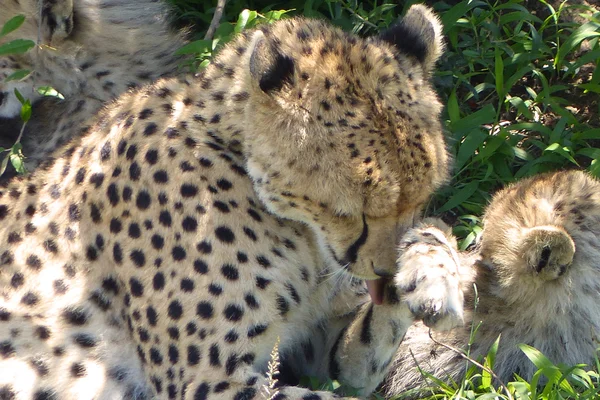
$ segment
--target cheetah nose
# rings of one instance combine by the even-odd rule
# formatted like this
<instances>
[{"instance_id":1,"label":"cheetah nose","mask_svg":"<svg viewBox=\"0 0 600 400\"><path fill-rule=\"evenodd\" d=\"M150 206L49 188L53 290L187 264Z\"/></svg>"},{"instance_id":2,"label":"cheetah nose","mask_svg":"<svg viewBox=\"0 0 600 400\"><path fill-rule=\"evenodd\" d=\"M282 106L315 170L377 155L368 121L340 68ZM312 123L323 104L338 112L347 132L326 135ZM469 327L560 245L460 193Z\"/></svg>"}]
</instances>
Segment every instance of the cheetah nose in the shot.
<instances>
[{"instance_id":1,"label":"cheetah nose","mask_svg":"<svg viewBox=\"0 0 600 400\"><path fill-rule=\"evenodd\" d=\"M394 274L389 271L377 268L374 268L374 273L380 277L385 279L389 279L393 278Z\"/></svg>"}]
</instances>

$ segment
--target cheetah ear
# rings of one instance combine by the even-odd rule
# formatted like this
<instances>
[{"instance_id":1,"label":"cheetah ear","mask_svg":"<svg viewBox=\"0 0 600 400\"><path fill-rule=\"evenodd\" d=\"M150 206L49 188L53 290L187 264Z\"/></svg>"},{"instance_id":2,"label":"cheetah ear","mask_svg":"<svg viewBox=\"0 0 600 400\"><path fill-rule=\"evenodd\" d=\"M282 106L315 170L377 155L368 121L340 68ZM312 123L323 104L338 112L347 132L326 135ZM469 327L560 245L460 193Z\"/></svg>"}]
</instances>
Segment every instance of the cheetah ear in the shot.
<instances>
[{"instance_id":1,"label":"cheetah ear","mask_svg":"<svg viewBox=\"0 0 600 400\"><path fill-rule=\"evenodd\" d=\"M249 63L250 73L252 77L258 84L262 91L268 94L280 91L285 85L289 85L293 83L295 66L293 59L281 53L275 45L268 43L266 38L262 37L257 38L255 44Z\"/></svg>"},{"instance_id":2,"label":"cheetah ear","mask_svg":"<svg viewBox=\"0 0 600 400\"><path fill-rule=\"evenodd\" d=\"M442 54L444 47L442 35L443 27L439 19L430 8L423 5L418 4L410 7L407 13L399 22L380 34L380 38L385 41L393 45L404 54L415 57L422 65L426 76L433 70L436 62Z\"/></svg>"}]
</instances>

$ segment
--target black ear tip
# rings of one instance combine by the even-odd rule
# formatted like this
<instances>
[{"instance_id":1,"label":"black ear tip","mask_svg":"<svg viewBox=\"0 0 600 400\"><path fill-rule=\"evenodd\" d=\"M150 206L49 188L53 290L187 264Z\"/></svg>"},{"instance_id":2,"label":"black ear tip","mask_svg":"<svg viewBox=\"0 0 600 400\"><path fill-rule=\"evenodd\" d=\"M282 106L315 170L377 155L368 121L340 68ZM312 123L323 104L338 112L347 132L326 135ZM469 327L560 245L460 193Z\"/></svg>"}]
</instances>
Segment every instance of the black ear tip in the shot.
<instances>
[{"instance_id":1,"label":"black ear tip","mask_svg":"<svg viewBox=\"0 0 600 400\"><path fill-rule=\"evenodd\" d=\"M290 57L282 53L279 48L273 44L268 42L268 38L259 38L253 51L250 61L250 72L252 76L258 83L260 88L263 92L268 93L281 90L287 84L291 84L293 81L295 66L294 60Z\"/></svg>"},{"instance_id":2,"label":"black ear tip","mask_svg":"<svg viewBox=\"0 0 600 400\"><path fill-rule=\"evenodd\" d=\"M292 83L293 81L294 68L295 68L293 59L285 55L277 54L273 63L262 75L259 81L259 88L266 93L281 90L284 85Z\"/></svg>"},{"instance_id":3,"label":"black ear tip","mask_svg":"<svg viewBox=\"0 0 600 400\"><path fill-rule=\"evenodd\" d=\"M444 46L442 37L443 27L439 19L430 7L417 4L410 7L407 13L398 23L382 33L380 38L396 47L402 53L408 56L414 57L423 67L425 71L431 70L443 51Z\"/></svg>"}]
</instances>

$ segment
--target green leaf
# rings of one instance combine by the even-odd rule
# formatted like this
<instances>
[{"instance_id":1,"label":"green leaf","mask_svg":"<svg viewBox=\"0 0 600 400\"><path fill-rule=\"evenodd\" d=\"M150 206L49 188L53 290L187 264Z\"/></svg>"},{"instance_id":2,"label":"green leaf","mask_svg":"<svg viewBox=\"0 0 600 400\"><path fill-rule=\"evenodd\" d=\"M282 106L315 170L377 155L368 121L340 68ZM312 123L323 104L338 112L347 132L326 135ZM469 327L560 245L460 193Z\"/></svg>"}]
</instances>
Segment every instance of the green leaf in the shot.
<instances>
[{"instance_id":1,"label":"green leaf","mask_svg":"<svg viewBox=\"0 0 600 400\"><path fill-rule=\"evenodd\" d=\"M459 138L463 136L467 133L485 124L489 124L494 122L496 117L496 112L494 108L491 104L488 104L481 109L469 115L450 125L450 130L452 131L455 138Z\"/></svg>"},{"instance_id":2,"label":"green leaf","mask_svg":"<svg viewBox=\"0 0 600 400\"><path fill-rule=\"evenodd\" d=\"M11 153L9 157L10 161L14 168L17 173L21 174L25 174L26 172L23 160L23 156L24 155L20 154Z\"/></svg>"},{"instance_id":3,"label":"green leaf","mask_svg":"<svg viewBox=\"0 0 600 400\"><path fill-rule=\"evenodd\" d=\"M15 88L14 91L14 93L17 98L21 104L23 104L27 101L25 99L19 91Z\"/></svg>"},{"instance_id":4,"label":"green leaf","mask_svg":"<svg viewBox=\"0 0 600 400\"><path fill-rule=\"evenodd\" d=\"M450 121L450 123L456 123L460 118L460 112L458 103L457 99L456 90L453 90L450 94L449 98L448 99L447 108L448 114Z\"/></svg>"},{"instance_id":5,"label":"green leaf","mask_svg":"<svg viewBox=\"0 0 600 400\"><path fill-rule=\"evenodd\" d=\"M276 21L280 20L283 15L295 10L291 9L289 10L273 10L268 12L263 15L266 20L270 21Z\"/></svg>"},{"instance_id":6,"label":"green leaf","mask_svg":"<svg viewBox=\"0 0 600 400\"><path fill-rule=\"evenodd\" d=\"M22 25L25 20L25 16L23 15L17 15L6 22L0 31L0 37L2 37L13 31L17 29Z\"/></svg>"},{"instance_id":7,"label":"green leaf","mask_svg":"<svg viewBox=\"0 0 600 400\"><path fill-rule=\"evenodd\" d=\"M470 198L477 190L479 185L479 181L472 181L465 185L454 194L443 206L436 210L436 214L441 214L449 210L458 206Z\"/></svg>"},{"instance_id":8,"label":"green leaf","mask_svg":"<svg viewBox=\"0 0 600 400\"><path fill-rule=\"evenodd\" d=\"M30 75L32 71L25 69L21 69L14 72L8 76L4 79L4 82L15 81L19 81L25 78Z\"/></svg>"},{"instance_id":9,"label":"green leaf","mask_svg":"<svg viewBox=\"0 0 600 400\"><path fill-rule=\"evenodd\" d=\"M0 46L0 56L11 54L21 54L26 52L36 45L34 42L30 40L20 39L16 39L12 41L1 45Z\"/></svg>"},{"instance_id":10,"label":"green leaf","mask_svg":"<svg viewBox=\"0 0 600 400\"><path fill-rule=\"evenodd\" d=\"M252 11L245 8L239 15L234 30L235 33L239 33L248 27L249 27L252 22L257 18L258 14L256 11Z\"/></svg>"},{"instance_id":11,"label":"green leaf","mask_svg":"<svg viewBox=\"0 0 600 400\"><path fill-rule=\"evenodd\" d=\"M471 157L475 156L476 151L479 147L488 137L487 133L482 132L481 130L476 128L467 134L462 142L459 147L458 152L455 163L455 167L457 171L461 170Z\"/></svg>"},{"instance_id":12,"label":"green leaf","mask_svg":"<svg viewBox=\"0 0 600 400\"><path fill-rule=\"evenodd\" d=\"M9 160L9 155L5 156L0 165L0 176L3 175L7 168L7 167Z\"/></svg>"},{"instance_id":13,"label":"green leaf","mask_svg":"<svg viewBox=\"0 0 600 400\"><path fill-rule=\"evenodd\" d=\"M20 112L21 120L25 122L29 121L30 118L32 113L32 109L31 104L29 100L25 100L25 101L22 105Z\"/></svg>"},{"instance_id":14,"label":"green leaf","mask_svg":"<svg viewBox=\"0 0 600 400\"><path fill-rule=\"evenodd\" d=\"M210 51L212 44L212 40L197 40L183 46L176 50L175 55L197 54L201 54L206 52L210 53Z\"/></svg>"},{"instance_id":15,"label":"green leaf","mask_svg":"<svg viewBox=\"0 0 600 400\"><path fill-rule=\"evenodd\" d=\"M490 348L486 357L484 365L490 369L493 370L501 336L500 334ZM493 379L492 375L488 371L484 370L482 372L482 384L486 387L490 387Z\"/></svg>"},{"instance_id":16,"label":"green leaf","mask_svg":"<svg viewBox=\"0 0 600 400\"><path fill-rule=\"evenodd\" d=\"M504 64L501 52L499 47L495 47L495 78L496 90L498 94L500 101L503 101L505 96L504 87Z\"/></svg>"},{"instance_id":17,"label":"green leaf","mask_svg":"<svg viewBox=\"0 0 600 400\"><path fill-rule=\"evenodd\" d=\"M37 91L40 95L50 97L55 97L64 100L64 96L59 92L57 90L50 86L42 86L37 88Z\"/></svg>"},{"instance_id":18,"label":"green leaf","mask_svg":"<svg viewBox=\"0 0 600 400\"><path fill-rule=\"evenodd\" d=\"M561 144L555 142L555 143L550 144L544 151L544 153L548 152L552 152L560 155L571 162L572 163L578 166L580 165L577 162L572 156L568 147L564 147L560 145Z\"/></svg>"},{"instance_id":19,"label":"green leaf","mask_svg":"<svg viewBox=\"0 0 600 400\"><path fill-rule=\"evenodd\" d=\"M584 40L600 36L600 32L597 31L600 26L600 24L593 22L589 22L582 25L577 29L570 34L568 38L563 45L559 49L555 61L555 68L559 69L562 64L563 60L567 55L570 52L576 47Z\"/></svg>"}]
</instances>

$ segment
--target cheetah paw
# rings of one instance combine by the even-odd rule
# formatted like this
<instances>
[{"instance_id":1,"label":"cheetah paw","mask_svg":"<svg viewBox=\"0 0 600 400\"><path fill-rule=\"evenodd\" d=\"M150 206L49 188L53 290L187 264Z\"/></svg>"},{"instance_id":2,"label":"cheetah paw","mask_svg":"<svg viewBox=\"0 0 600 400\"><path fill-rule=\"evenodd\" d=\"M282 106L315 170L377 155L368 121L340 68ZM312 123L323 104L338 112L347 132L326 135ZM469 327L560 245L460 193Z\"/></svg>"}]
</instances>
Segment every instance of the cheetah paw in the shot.
<instances>
[{"instance_id":1,"label":"cheetah paw","mask_svg":"<svg viewBox=\"0 0 600 400\"><path fill-rule=\"evenodd\" d=\"M454 239L446 235L439 227L445 226L440 220L433 223L425 223L408 231L400 242L399 251L399 256L397 261L399 270L394 280L402 300L406 303L409 309L416 319L422 320L427 326L437 330L447 330L463 324L463 293L460 286L459 262Z\"/></svg>"}]
</instances>

